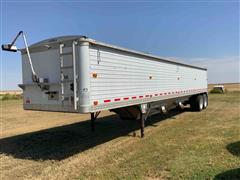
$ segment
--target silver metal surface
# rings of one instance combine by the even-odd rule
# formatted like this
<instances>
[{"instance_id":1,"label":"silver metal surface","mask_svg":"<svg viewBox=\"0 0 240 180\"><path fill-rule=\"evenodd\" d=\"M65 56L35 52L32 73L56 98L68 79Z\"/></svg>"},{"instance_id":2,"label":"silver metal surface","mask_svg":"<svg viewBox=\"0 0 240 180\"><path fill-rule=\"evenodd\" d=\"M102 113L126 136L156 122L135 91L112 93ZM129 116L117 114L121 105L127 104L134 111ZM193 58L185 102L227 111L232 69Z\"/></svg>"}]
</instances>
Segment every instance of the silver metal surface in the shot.
<instances>
[{"instance_id":1,"label":"silver metal surface","mask_svg":"<svg viewBox=\"0 0 240 180\"><path fill-rule=\"evenodd\" d=\"M91 106L90 112L94 112L106 110L118 108L129 106L137 105L147 103L160 101L164 101L167 105L169 100L169 102L172 102L173 100L176 101L180 98L185 98L187 99L193 95L202 93L206 93L207 92L207 88L206 90L199 91L194 93L187 93L183 95L179 95L161 96L155 97L142 99L138 99L134 100L126 101L115 102L102 104L95 106Z\"/></svg>"},{"instance_id":2,"label":"silver metal surface","mask_svg":"<svg viewBox=\"0 0 240 180\"><path fill-rule=\"evenodd\" d=\"M41 41L30 46L31 52L36 52L45 51L47 47L43 48L46 44L51 46L52 50L54 48L58 48L58 44L61 42L67 42L71 43L73 41L81 41L83 40L91 44L100 45L98 46L108 47L113 49L122 51L135 54L136 55L153 58L156 60L170 63L177 64L194 68L200 69L207 70L207 68L193 65L181 62L179 62L169 58L157 56L145 53L138 51L125 48L98 41L90 38L88 38L85 36L79 35L77 35L73 36L64 36L52 38L45 40ZM26 49L21 49L22 54L26 53Z\"/></svg>"},{"instance_id":3,"label":"silver metal surface","mask_svg":"<svg viewBox=\"0 0 240 180\"><path fill-rule=\"evenodd\" d=\"M27 42L25 35L25 34L22 33L22 35L26 49L27 54L28 56L29 62L33 75L36 75L36 73L33 66L31 56L29 52L29 50Z\"/></svg>"},{"instance_id":4,"label":"silver metal surface","mask_svg":"<svg viewBox=\"0 0 240 180\"><path fill-rule=\"evenodd\" d=\"M90 73L89 54L89 44L87 40L86 42L84 38L81 38L79 42L79 49L78 54L79 60L79 70L78 74L79 78L79 92L78 90L79 96L79 111L84 113L89 112L90 108L90 91L91 93L90 86Z\"/></svg>"},{"instance_id":5,"label":"silver metal surface","mask_svg":"<svg viewBox=\"0 0 240 180\"><path fill-rule=\"evenodd\" d=\"M64 85L62 81L63 81L63 74L61 70L60 73L60 79L61 85L60 83L61 87L61 101L65 100L64 99ZM60 60L60 68L63 68L63 56L60 55L63 54L63 50L64 44L60 44L59 46Z\"/></svg>"},{"instance_id":6,"label":"silver metal surface","mask_svg":"<svg viewBox=\"0 0 240 180\"><path fill-rule=\"evenodd\" d=\"M72 46L73 51L72 49L73 61L73 87L74 91L73 89L74 93L74 109L77 110L77 104L78 100L77 93L77 87L78 89L77 84L77 79L76 64L76 48L77 42L73 41Z\"/></svg>"},{"instance_id":7,"label":"silver metal surface","mask_svg":"<svg viewBox=\"0 0 240 180\"><path fill-rule=\"evenodd\" d=\"M58 91L63 100L55 98L49 101L47 95L37 87L37 85L32 83L31 76L31 69L29 64L26 60L27 54L23 53L22 57L24 96L24 108L31 109L62 111L85 113L106 110L152 102L163 101L174 99L187 98L195 94L203 93L207 93L207 74L206 69L168 61L156 57L125 49L103 43L96 42L90 39L76 36L70 38L50 39L41 43L37 43L32 47L34 51L30 48L33 64L40 76L48 79L49 91ZM174 93L189 90L195 91L180 93ZM160 96L160 93L165 93L168 95ZM73 82L73 92L70 87ZM59 66L59 58L62 60ZM152 97L144 97L148 95ZM154 96L157 93L159 96ZM143 97L141 100L139 96Z\"/></svg>"}]
</instances>

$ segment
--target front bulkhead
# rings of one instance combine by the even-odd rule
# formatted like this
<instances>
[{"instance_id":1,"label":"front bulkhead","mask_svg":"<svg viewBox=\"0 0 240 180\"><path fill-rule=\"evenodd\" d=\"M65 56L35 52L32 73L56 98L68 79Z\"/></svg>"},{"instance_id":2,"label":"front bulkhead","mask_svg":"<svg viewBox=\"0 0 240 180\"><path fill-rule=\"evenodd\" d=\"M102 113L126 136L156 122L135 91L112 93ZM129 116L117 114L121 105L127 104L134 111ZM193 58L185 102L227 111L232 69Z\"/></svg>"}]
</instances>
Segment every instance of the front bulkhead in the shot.
<instances>
[{"instance_id":1,"label":"front bulkhead","mask_svg":"<svg viewBox=\"0 0 240 180\"><path fill-rule=\"evenodd\" d=\"M23 89L23 103L24 109L33 110L53 111L76 112L84 113L88 112L89 96L89 79L88 50L89 46L88 42L84 40L86 38L79 36L71 36L67 37L62 37L45 40L35 44L29 47L31 57L34 68L39 78L39 84L32 81L32 74L27 55L25 49L21 50L22 54L22 84L18 85Z\"/></svg>"}]
</instances>

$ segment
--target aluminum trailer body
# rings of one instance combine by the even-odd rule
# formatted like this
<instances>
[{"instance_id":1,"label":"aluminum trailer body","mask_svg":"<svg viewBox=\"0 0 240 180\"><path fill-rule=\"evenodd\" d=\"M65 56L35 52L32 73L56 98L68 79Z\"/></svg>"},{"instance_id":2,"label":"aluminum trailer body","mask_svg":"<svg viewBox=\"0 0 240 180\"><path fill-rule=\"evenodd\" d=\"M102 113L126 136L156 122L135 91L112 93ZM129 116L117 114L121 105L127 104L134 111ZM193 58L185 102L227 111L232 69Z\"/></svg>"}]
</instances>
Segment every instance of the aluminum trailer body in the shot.
<instances>
[{"instance_id":1,"label":"aluminum trailer body","mask_svg":"<svg viewBox=\"0 0 240 180\"><path fill-rule=\"evenodd\" d=\"M144 121L149 114L153 114L163 112L167 109L189 103L192 109L200 111L208 106L207 86L207 69L200 67L178 62L144 53L115 46L97 41L83 36L64 36L45 40L32 45L27 49L21 49L22 59L22 77L23 83L19 85L23 90L23 103L24 109L29 110L55 111L64 112L91 113L92 129L94 129L93 123L100 111L109 110L119 114L122 119L127 119L132 118L141 120L141 136L143 136ZM41 77L38 81L34 82L33 74ZM32 60L28 62L29 56L27 52L30 52ZM3 47L9 48L13 51L9 45ZM32 73L33 66L36 72Z\"/></svg>"},{"instance_id":2,"label":"aluminum trailer body","mask_svg":"<svg viewBox=\"0 0 240 180\"><path fill-rule=\"evenodd\" d=\"M176 98L189 97L196 94L207 93L207 69L173 61L143 53L114 46L100 42L81 36L65 36L42 41L29 47L34 67L39 76L43 78L41 83L42 88L32 81L31 74L31 69L27 59L26 49L22 49L22 77L23 83L19 86L23 88L23 103L24 109L40 110L47 111L57 111L86 113L107 110L153 102Z\"/></svg>"}]
</instances>

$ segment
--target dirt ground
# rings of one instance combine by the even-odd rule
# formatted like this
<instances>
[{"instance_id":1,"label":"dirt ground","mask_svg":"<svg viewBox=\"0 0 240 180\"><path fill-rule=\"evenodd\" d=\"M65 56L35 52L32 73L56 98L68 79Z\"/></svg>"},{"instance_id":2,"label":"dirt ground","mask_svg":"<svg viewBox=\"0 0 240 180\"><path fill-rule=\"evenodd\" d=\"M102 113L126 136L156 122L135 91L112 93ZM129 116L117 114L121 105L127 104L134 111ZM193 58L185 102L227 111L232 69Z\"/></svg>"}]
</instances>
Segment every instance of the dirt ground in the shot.
<instances>
[{"instance_id":1,"label":"dirt ground","mask_svg":"<svg viewBox=\"0 0 240 180\"><path fill-rule=\"evenodd\" d=\"M194 178L196 173L198 174L197 178L208 178L228 169L233 169L240 166L239 156L232 155L226 150L225 146L231 142L239 141L239 127L236 122L239 122L239 101L237 101L238 94L231 94L224 97L221 95L210 95L210 105L208 109L200 113L195 113L187 111L181 112L172 112L168 115L160 116L155 116L149 120L152 122L146 128L146 135L144 139L139 138L139 127L136 122L126 121L122 121L115 114L108 112L102 112L96 123L96 131L91 133L90 128L89 114L82 115L76 114L48 112L28 111L23 110L21 100L11 100L1 102L1 113L0 166L1 179L104 179L121 178L140 179L177 179ZM223 107L229 112L228 116L224 115ZM191 164L191 168L187 170L185 162ZM235 85L233 90L238 89ZM218 134L223 131L225 134Z\"/></svg>"}]
</instances>

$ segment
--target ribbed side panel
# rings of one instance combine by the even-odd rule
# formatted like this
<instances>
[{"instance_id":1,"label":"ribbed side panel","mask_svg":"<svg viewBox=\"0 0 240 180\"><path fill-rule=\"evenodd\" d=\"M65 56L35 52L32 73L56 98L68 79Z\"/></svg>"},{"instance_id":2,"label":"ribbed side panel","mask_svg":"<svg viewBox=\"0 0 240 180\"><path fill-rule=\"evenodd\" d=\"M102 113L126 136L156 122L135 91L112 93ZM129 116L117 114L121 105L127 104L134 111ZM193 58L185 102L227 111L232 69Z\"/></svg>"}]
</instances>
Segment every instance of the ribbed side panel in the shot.
<instances>
[{"instance_id":1,"label":"ribbed side panel","mask_svg":"<svg viewBox=\"0 0 240 180\"><path fill-rule=\"evenodd\" d=\"M92 105L96 100L100 105L108 100L113 101L118 101L118 98L128 100L125 98L144 96L150 94L170 92L177 92L192 89L200 89L207 88L207 80L206 71L204 70L194 68L175 64L158 61L154 59L133 54L100 46L90 46L89 54L90 66L90 74L91 78L90 80L91 96L90 100Z\"/></svg>"}]
</instances>

